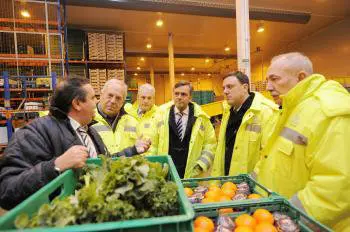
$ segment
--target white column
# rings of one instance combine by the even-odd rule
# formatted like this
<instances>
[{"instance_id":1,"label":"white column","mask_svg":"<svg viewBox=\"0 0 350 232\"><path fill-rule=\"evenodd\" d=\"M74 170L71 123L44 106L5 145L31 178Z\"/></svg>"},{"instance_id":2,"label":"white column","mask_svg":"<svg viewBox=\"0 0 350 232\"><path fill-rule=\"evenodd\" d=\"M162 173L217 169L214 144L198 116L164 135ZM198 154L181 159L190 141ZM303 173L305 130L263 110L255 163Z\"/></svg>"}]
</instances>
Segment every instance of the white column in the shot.
<instances>
[{"instance_id":1,"label":"white column","mask_svg":"<svg viewBox=\"0 0 350 232\"><path fill-rule=\"evenodd\" d=\"M249 0L236 0L236 15L237 37L237 56L238 70L243 72L250 78L251 71L250 64L250 39L249 16Z\"/></svg>"}]
</instances>

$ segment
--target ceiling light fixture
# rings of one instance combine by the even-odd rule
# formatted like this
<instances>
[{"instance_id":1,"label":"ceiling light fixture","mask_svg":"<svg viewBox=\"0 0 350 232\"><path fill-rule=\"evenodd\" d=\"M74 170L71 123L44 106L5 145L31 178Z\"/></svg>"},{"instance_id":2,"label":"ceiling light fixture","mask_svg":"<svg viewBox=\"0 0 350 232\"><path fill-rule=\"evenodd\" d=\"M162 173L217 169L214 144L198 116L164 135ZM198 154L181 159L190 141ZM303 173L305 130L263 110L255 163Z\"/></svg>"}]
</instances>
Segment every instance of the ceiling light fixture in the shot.
<instances>
[{"instance_id":1,"label":"ceiling light fixture","mask_svg":"<svg viewBox=\"0 0 350 232\"><path fill-rule=\"evenodd\" d=\"M230 50L230 46L229 48L228 46L223 49L227 52L231 51Z\"/></svg>"},{"instance_id":2,"label":"ceiling light fixture","mask_svg":"<svg viewBox=\"0 0 350 232\"><path fill-rule=\"evenodd\" d=\"M205 58L205 63L209 63L210 61L211 60L207 58L206 60Z\"/></svg>"},{"instance_id":3,"label":"ceiling light fixture","mask_svg":"<svg viewBox=\"0 0 350 232\"><path fill-rule=\"evenodd\" d=\"M258 24L257 32L260 33L264 32L265 28L264 30L264 26L265 25L261 24L259 26Z\"/></svg>"},{"instance_id":4,"label":"ceiling light fixture","mask_svg":"<svg viewBox=\"0 0 350 232\"><path fill-rule=\"evenodd\" d=\"M208 73L207 76L211 76L211 73Z\"/></svg>"},{"instance_id":5,"label":"ceiling light fixture","mask_svg":"<svg viewBox=\"0 0 350 232\"><path fill-rule=\"evenodd\" d=\"M141 70L141 69L138 65L137 70Z\"/></svg>"},{"instance_id":6,"label":"ceiling light fixture","mask_svg":"<svg viewBox=\"0 0 350 232\"><path fill-rule=\"evenodd\" d=\"M185 76L185 73L181 73L181 76Z\"/></svg>"},{"instance_id":7,"label":"ceiling light fixture","mask_svg":"<svg viewBox=\"0 0 350 232\"><path fill-rule=\"evenodd\" d=\"M156 26L158 27L162 27L163 25L163 20L162 19L158 19L156 22Z\"/></svg>"},{"instance_id":8,"label":"ceiling light fixture","mask_svg":"<svg viewBox=\"0 0 350 232\"><path fill-rule=\"evenodd\" d=\"M30 17L30 13L26 10L21 10L20 13L22 16L22 17L29 18Z\"/></svg>"},{"instance_id":9,"label":"ceiling light fixture","mask_svg":"<svg viewBox=\"0 0 350 232\"><path fill-rule=\"evenodd\" d=\"M152 44L151 43L147 43L146 47L147 49L151 49L152 48Z\"/></svg>"},{"instance_id":10,"label":"ceiling light fixture","mask_svg":"<svg viewBox=\"0 0 350 232\"><path fill-rule=\"evenodd\" d=\"M146 60L144 59L146 58L142 57L139 59L144 62Z\"/></svg>"},{"instance_id":11,"label":"ceiling light fixture","mask_svg":"<svg viewBox=\"0 0 350 232\"><path fill-rule=\"evenodd\" d=\"M192 66L191 71L195 71L195 67L193 67Z\"/></svg>"},{"instance_id":12,"label":"ceiling light fixture","mask_svg":"<svg viewBox=\"0 0 350 232\"><path fill-rule=\"evenodd\" d=\"M138 76L138 73L134 73L134 76Z\"/></svg>"}]
</instances>

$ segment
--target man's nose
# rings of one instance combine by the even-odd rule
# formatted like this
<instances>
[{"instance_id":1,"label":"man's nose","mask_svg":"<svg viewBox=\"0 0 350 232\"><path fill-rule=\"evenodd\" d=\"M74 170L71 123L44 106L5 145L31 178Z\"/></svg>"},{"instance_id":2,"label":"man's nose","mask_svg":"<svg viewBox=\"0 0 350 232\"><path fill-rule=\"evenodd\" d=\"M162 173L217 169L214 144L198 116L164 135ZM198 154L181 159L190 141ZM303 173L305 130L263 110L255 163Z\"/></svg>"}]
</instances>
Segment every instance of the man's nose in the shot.
<instances>
[{"instance_id":1,"label":"man's nose","mask_svg":"<svg viewBox=\"0 0 350 232\"><path fill-rule=\"evenodd\" d=\"M273 91L274 89L272 84L268 81L267 82L266 90L269 91Z\"/></svg>"}]
</instances>

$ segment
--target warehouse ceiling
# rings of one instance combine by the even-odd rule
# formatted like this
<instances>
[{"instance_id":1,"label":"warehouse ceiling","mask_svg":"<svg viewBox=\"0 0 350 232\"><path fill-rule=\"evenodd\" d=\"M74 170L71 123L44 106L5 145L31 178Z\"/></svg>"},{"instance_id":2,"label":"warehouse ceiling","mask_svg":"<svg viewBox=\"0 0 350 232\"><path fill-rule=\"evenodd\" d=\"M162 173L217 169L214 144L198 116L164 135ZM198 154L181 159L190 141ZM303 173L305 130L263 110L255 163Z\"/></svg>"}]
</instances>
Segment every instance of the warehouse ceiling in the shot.
<instances>
[{"instance_id":1,"label":"warehouse ceiling","mask_svg":"<svg viewBox=\"0 0 350 232\"><path fill-rule=\"evenodd\" d=\"M184 0L164 1L167 2L176 3L181 6L163 6L164 12L157 12L162 6L161 1L142 0L136 1L93 1L67 0L68 4L76 4L67 6L67 16L68 24L74 27L90 29L104 29L121 31L125 32L126 49L127 55L132 52L132 57L127 58L127 70L134 71L138 65L145 71L149 70L150 66L154 67L155 71L166 71L168 67L168 58L157 58L145 57L145 61L141 61L140 57L149 53L166 54L168 46L168 34L173 33L174 54L186 54L199 59L177 58L175 62L175 71L188 72L193 66L197 72L218 72L229 65L235 67L235 59L224 58L227 54L234 58L236 54L236 19L226 14L234 8L234 0L204 0L198 1ZM341 20L350 15L350 0L278 0L250 0L250 6L251 10L250 15L256 19L250 21L252 63L259 62L264 58L276 54L303 39ZM285 21L294 17L304 20L294 23ZM164 23L162 27L157 27L155 22L161 18ZM263 24L265 32L258 33L257 28ZM146 48L147 43L153 44L151 49ZM230 47L230 51L225 52L224 47ZM195 3L201 6L190 6ZM190 9L200 9L194 12ZM204 14L218 16L203 16ZM171 14L172 9L177 12ZM291 17L284 17L289 13ZM192 15L186 14L191 11ZM210 57L216 55L215 59Z\"/></svg>"}]
</instances>

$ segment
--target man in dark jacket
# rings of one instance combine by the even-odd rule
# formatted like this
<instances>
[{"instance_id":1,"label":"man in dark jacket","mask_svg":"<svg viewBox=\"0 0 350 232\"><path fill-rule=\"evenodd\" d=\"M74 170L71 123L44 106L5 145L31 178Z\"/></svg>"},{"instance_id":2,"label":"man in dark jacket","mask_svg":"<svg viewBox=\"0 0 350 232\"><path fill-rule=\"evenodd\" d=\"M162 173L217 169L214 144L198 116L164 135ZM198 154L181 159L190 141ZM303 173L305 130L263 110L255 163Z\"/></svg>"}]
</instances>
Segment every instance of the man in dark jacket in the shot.
<instances>
[{"instance_id":1,"label":"man in dark jacket","mask_svg":"<svg viewBox=\"0 0 350 232\"><path fill-rule=\"evenodd\" d=\"M93 89L86 79L72 78L62 81L56 90L51 100L50 115L35 120L16 132L9 143L7 148L4 153L3 161L0 167L0 206L6 209L11 209L56 177L62 172L71 168L80 168L84 166L88 157L95 157L99 154L106 154L106 150L102 141L97 132L87 126L92 120L94 116L96 104L95 94ZM143 152L149 148L150 144L143 141L137 141L135 146L127 148L117 154L129 156Z\"/></svg>"}]
</instances>

